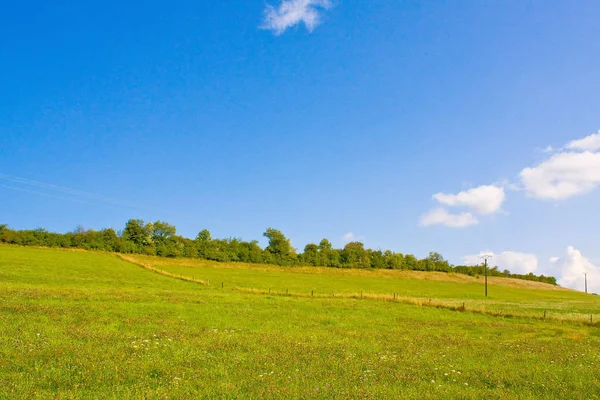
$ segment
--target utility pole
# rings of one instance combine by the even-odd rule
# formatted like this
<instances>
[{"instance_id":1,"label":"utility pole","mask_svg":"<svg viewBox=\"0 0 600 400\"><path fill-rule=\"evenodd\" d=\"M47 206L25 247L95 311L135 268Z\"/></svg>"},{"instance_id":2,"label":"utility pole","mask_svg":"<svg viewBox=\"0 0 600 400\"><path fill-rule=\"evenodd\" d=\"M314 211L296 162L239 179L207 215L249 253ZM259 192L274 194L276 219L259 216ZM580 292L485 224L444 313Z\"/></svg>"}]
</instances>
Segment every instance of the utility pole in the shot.
<instances>
[{"instance_id":1,"label":"utility pole","mask_svg":"<svg viewBox=\"0 0 600 400\"><path fill-rule=\"evenodd\" d=\"M587 274L585 271L584 275L585 283L585 293L588 293L587 280Z\"/></svg>"},{"instance_id":2,"label":"utility pole","mask_svg":"<svg viewBox=\"0 0 600 400\"><path fill-rule=\"evenodd\" d=\"M488 259L492 257L492 255L483 255L485 256L480 257L484 259L484 263L485 281L485 296L488 297L488 275L487 271L488 263Z\"/></svg>"}]
</instances>

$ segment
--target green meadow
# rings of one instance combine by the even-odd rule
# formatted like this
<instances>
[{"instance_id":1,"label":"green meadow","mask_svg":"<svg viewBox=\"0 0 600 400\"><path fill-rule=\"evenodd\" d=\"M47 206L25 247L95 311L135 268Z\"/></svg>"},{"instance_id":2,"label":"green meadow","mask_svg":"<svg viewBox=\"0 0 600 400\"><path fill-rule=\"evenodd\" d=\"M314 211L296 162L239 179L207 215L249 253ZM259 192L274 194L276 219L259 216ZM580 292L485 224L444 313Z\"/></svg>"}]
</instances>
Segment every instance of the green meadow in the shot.
<instances>
[{"instance_id":1,"label":"green meadow","mask_svg":"<svg viewBox=\"0 0 600 400\"><path fill-rule=\"evenodd\" d=\"M135 256L126 260L107 253L0 246L0 398L105 399L119 398L178 399L203 398L331 398L592 399L600 397L600 300L595 296L536 283L495 278L490 280L490 298L483 297L482 278L433 273L286 268ZM450 308L465 303L465 312Z\"/></svg>"},{"instance_id":2,"label":"green meadow","mask_svg":"<svg viewBox=\"0 0 600 400\"><path fill-rule=\"evenodd\" d=\"M238 263L227 264L204 260L180 258L176 259L136 255L123 257L129 260L175 276L202 281L216 287L284 295L327 297L367 297L391 300L396 299L412 303L457 307L464 306L468 310L513 316L542 317L585 322L596 319L600 322L600 298L549 284L499 277L489 277L488 298L485 297L484 277L472 277L460 274L436 272L317 268L313 267L284 267Z\"/></svg>"}]
</instances>

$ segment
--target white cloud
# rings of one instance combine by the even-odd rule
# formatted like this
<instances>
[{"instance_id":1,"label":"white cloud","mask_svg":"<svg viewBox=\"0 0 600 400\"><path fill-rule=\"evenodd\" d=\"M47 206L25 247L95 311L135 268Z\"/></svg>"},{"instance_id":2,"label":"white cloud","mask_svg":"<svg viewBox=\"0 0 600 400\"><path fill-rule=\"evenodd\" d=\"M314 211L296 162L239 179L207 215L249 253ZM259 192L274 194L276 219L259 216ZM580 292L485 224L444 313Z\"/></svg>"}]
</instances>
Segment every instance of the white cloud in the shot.
<instances>
[{"instance_id":1,"label":"white cloud","mask_svg":"<svg viewBox=\"0 0 600 400\"><path fill-rule=\"evenodd\" d=\"M479 222L470 212L466 212L459 214L452 214L442 208L438 208L430 211L421 217L420 222L421 226L442 225L453 228L464 228L469 226L478 224Z\"/></svg>"},{"instance_id":2,"label":"white cloud","mask_svg":"<svg viewBox=\"0 0 600 400\"><path fill-rule=\"evenodd\" d=\"M355 237L354 233L353 232L349 232L345 234L344 234L342 238L346 241L352 241Z\"/></svg>"},{"instance_id":3,"label":"white cloud","mask_svg":"<svg viewBox=\"0 0 600 400\"><path fill-rule=\"evenodd\" d=\"M563 149L536 166L523 169L520 173L521 182L529 195L542 199L563 200L571 197L588 193L600 185L600 137L600 131L583 138L569 142Z\"/></svg>"},{"instance_id":4,"label":"white cloud","mask_svg":"<svg viewBox=\"0 0 600 400\"><path fill-rule=\"evenodd\" d=\"M437 193L433 196L439 203L453 207L467 207L482 215L488 214L492 214L499 211L505 199L505 193L503 188L495 185L484 185L454 194Z\"/></svg>"},{"instance_id":5,"label":"white cloud","mask_svg":"<svg viewBox=\"0 0 600 400\"><path fill-rule=\"evenodd\" d=\"M297 25L303 22L309 32L312 32L316 26L320 24L321 20L320 12L331 7L331 2L328 0L282 0L278 7L267 5L264 14L264 20L261 28L273 31L275 35L279 35L289 28Z\"/></svg>"},{"instance_id":6,"label":"white cloud","mask_svg":"<svg viewBox=\"0 0 600 400\"><path fill-rule=\"evenodd\" d=\"M492 256L488 261L489 267L497 266L500 271L507 269L512 273L521 274L535 273L538 268L538 260L537 256L533 254L510 251L505 251L498 254L489 251L485 251L475 255L470 255L463 257L463 263L466 265L480 265L482 262L482 255L488 255Z\"/></svg>"},{"instance_id":7,"label":"white cloud","mask_svg":"<svg viewBox=\"0 0 600 400\"><path fill-rule=\"evenodd\" d=\"M600 130L598 133L590 135L582 139L572 141L567 144L565 148L572 150L591 151L595 151L600 150Z\"/></svg>"},{"instance_id":8,"label":"white cloud","mask_svg":"<svg viewBox=\"0 0 600 400\"><path fill-rule=\"evenodd\" d=\"M523 169L520 174L521 181L528 193L536 198L559 200L565 199L590 192L600 184L600 154L587 151L582 153L564 152L553 155L549 159L534 167Z\"/></svg>"},{"instance_id":9,"label":"white cloud","mask_svg":"<svg viewBox=\"0 0 600 400\"><path fill-rule=\"evenodd\" d=\"M588 288L588 292L600 293L600 267L596 266L588 259L584 257L580 251L569 245L566 251L566 255L562 259L555 261L555 269L554 273L557 278L560 285L581 291L584 291L584 274L587 273Z\"/></svg>"},{"instance_id":10,"label":"white cloud","mask_svg":"<svg viewBox=\"0 0 600 400\"><path fill-rule=\"evenodd\" d=\"M538 268L538 258L535 254L507 251L497 254L487 251L474 255L465 256L462 260L465 265L480 265L482 262L481 256L486 255L492 255L492 258L487 262L491 266L498 266L499 270L508 269L511 273L526 274L530 272L537 274L541 274L555 276L559 285L581 291L584 291L584 274L587 273L588 288L588 292L593 292L600 293L600 267L593 264L590 260L583 256L581 252L573 247L569 246L564 257L552 257L549 259L550 267L541 272Z\"/></svg>"},{"instance_id":11,"label":"white cloud","mask_svg":"<svg viewBox=\"0 0 600 400\"><path fill-rule=\"evenodd\" d=\"M364 240L364 236L360 236L356 235L352 232L348 232L342 236L342 240L345 242L360 241Z\"/></svg>"},{"instance_id":12,"label":"white cloud","mask_svg":"<svg viewBox=\"0 0 600 400\"><path fill-rule=\"evenodd\" d=\"M542 149L542 152L546 153L550 153L554 151L554 148L553 147L549 145L549 146L545 147L547 148Z\"/></svg>"},{"instance_id":13,"label":"white cloud","mask_svg":"<svg viewBox=\"0 0 600 400\"><path fill-rule=\"evenodd\" d=\"M454 194L440 193L433 195L434 199L442 205L448 207L460 207L467 208L471 212L464 212L460 214L452 214L443 208L436 208L421 217L421 226L440 224L452 227L464 227L477 224L479 222L472 214L487 215L499 212L507 213L501 209L506 197L505 189L515 191L524 191L530 196L540 199L563 200L571 197L588 193L600 185L600 131L581 139L571 141L563 148L555 149L550 145L541 151L548 153L547 159L535 166L522 169L519 174L520 181L517 185L508 181L500 182L490 185L484 185Z\"/></svg>"}]
</instances>

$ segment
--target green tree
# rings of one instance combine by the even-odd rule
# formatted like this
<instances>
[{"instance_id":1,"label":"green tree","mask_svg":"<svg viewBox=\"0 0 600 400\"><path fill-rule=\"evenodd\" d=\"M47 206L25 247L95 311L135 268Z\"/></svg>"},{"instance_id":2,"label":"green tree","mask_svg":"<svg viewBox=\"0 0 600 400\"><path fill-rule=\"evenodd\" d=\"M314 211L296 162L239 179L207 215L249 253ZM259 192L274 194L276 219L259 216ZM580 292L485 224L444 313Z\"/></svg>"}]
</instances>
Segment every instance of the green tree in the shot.
<instances>
[{"instance_id":1,"label":"green tree","mask_svg":"<svg viewBox=\"0 0 600 400\"><path fill-rule=\"evenodd\" d=\"M403 254L399 253L395 253L387 249L384 253L386 268L391 269L403 269L404 267L404 258Z\"/></svg>"},{"instance_id":2,"label":"green tree","mask_svg":"<svg viewBox=\"0 0 600 400\"><path fill-rule=\"evenodd\" d=\"M302 255L302 260L306 263L313 266L316 266L320 264L320 259L319 248L316 244L310 243L305 246L304 251Z\"/></svg>"},{"instance_id":3,"label":"green tree","mask_svg":"<svg viewBox=\"0 0 600 400\"><path fill-rule=\"evenodd\" d=\"M433 271L440 271L447 272L451 270L449 263L442 257L442 255L436 252L430 252L426 259L426 270Z\"/></svg>"},{"instance_id":4,"label":"green tree","mask_svg":"<svg viewBox=\"0 0 600 400\"><path fill-rule=\"evenodd\" d=\"M137 247L141 249L148 246L152 245L152 239L151 235L152 229L152 223L145 224L143 220L139 219L131 219L127 221L124 231L123 229L123 239L127 241L131 242Z\"/></svg>"},{"instance_id":5,"label":"green tree","mask_svg":"<svg viewBox=\"0 0 600 400\"><path fill-rule=\"evenodd\" d=\"M320 241L318 248L319 247L319 252L328 251L329 251L333 249L333 247L331 243L328 239L324 238Z\"/></svg>"},{"instance_id":6,"label":"green tree","mask_svg":"<svg viewBox=\"0 0 600 400\"><path fill-rule=\"evenodd\" d=\"M371 267L377 269L381 269L386 268L386 260L384 255L382 251L380 250L369 251L369 254Z\"/></svg>"},{"instance_id":7,"label":"green tree","mask_svg":"<svg viewBox=\"0 0 600 400\"><path fill-rule=\"evenodd\" d=\"M198 249L196 245L195 241L188 239L184 239L183 242L183 247L182 254L184 257L193 258L197 258L199 255Z\"/></svg>"},{"instance_id":8,"label":"green tree","mask_svg":"<svg viewBox=\"0 0 600 400\"><path fill-rule=\"evenodd\" d=\"M405 269L410 270L416 270L417 268L417 263L418 263L417 259L414 255L410 254L406 254L408 255L405 255L404 260Z\"/></svg>"},{"instance_id":9,"label":"green tree","mask_svg":"<svg viewBox=\"0 0 600 400\"><path fill-rule=\"evenodd\" d=\"M196 244L198 251L198 256L202 258L209 259L215 259L216 255L215 246L212 239L211 234L208 229L204 229L199 232L196 238Z\"/></svg>"},{"instance_id":10,"label":"green tree","mask_svg":"<svg viewBox=\"0 0 600 400\"><path fill-rule=\"evenodd\" d=\"M273 255L277 263L284 265L288 265L294 262L296 258L295 249L292 247L290 239L286 238L281 231L269 227L263 234L263 236L269 239L269 244L265 250L269 253Z\"/></svg>"},{"instance_id":11,"label":"green tree","mask_svg":"<svg viewBox=\"0 0 600 400\"><path fill-rule=\"evenodd\" d=\"M363 242L354 241L346 244L344 248L341 252L341 264L350 267L365 268L369 268L371 265L369 254L364 248Z\"/></svg>"},{"instance_id":12,"label":"green tree","mask_svg":"<svg viewBox=\"0 0 600 400\"><path fill-rule=\"evenodd\" d=\"M161 221L157 221L150 227L152 228L151 232L151 236L154 241L164 241L173 237L176 235L176 227L166 222Z\"/></svg>"},{"instance_id":13,"label":"green tree","mask_svg":"<svg viewBox=\"0 0 600 400\"><path fill-rule=\"evenodd\" d=\"M260 263L264 262L263 255L263 249L259 246L258 241L254 240L250 242L243 242L239 245L244 249L246 259L244 261L252 263Z\"/></svg>"},{"instance_id":14,"label":"green tree","mask_svg":"<svg viewBox=\"0 0 600 400\"><path fill-rule=\"evenodd\" d=\"M206 229L204 229L200 232L199 232L196 238L197 241L204 242L210 242L212 239L210 232Z\"/></svg>"}]
</instances>

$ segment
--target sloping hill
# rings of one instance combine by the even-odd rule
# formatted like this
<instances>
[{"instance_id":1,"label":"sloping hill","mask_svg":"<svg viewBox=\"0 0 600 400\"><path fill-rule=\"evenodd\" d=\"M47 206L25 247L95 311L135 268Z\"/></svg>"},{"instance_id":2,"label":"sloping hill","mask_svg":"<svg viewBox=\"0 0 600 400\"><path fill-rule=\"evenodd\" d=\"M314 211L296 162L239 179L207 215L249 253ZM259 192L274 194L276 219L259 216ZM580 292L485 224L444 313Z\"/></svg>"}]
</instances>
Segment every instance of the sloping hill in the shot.
<instances>
[{"instance_id":1,"label":"sloping hill","mask_svg":"<svg viewBox=\"0 0 600 400\"><path fill-rule=\"evenodd\" d=\"M231 263L218 262L193 258L169 258L153 256L145 256L136 254L123 257L124 258L142 262L149 265L163 267L185 267L210 268L224 270L244 270L274 272L290 272L302 274L338 276L349 276L367 278L412 279L448 282L467 283L476 283L481 284L483 277L476 277L455 273L376 269L371 270L316 267L283 267L267 264L252 264L239 262ZM571 290L558 286L540 282L500 277L488 277L490 283L498 286L552 290Z\"/></svg>"},{"instance_id":2,"label":"sloping hill","mask_svg":"<svg viewBox=\"0 0 600 400\"><path fill-rule=\"evenodd\" d=\"M511 319L397 303L340 298L307 298L251 294L214 285L206 286L162 276L108 254L11 247L0 248L0 398L208 398L417 398L595 398L599 392L600 340L598 327L547 320ZM571 293L547 290L543 293Z\"/></svg>"},{"instance_id":3,"label":"sloping hill","mask_svg":"<svg viewBox=\"0 0 600 400\"><path fill-rule=\"evenodd\" d=\"M193 259L170 259L159 257L132 255L121 258L165 272L173 276L208 282L215 286L275 294L341 297L380 298L418 304L462 308L463 304L469 310L493 312L505 315L557 318L579 321L588 321L591 314L600 313L600 298L549 284L507 278L489 277L489 298L484 295L484 278L451 273L407 271L342 269L303 267L283 267L238 263L222 263Z\"/></svg>"}]
</instances>

